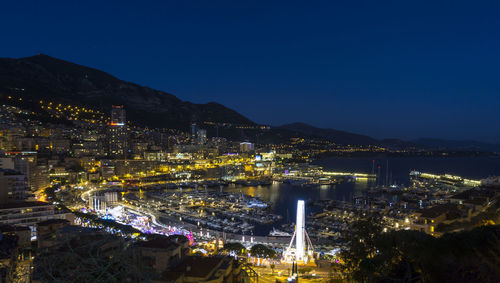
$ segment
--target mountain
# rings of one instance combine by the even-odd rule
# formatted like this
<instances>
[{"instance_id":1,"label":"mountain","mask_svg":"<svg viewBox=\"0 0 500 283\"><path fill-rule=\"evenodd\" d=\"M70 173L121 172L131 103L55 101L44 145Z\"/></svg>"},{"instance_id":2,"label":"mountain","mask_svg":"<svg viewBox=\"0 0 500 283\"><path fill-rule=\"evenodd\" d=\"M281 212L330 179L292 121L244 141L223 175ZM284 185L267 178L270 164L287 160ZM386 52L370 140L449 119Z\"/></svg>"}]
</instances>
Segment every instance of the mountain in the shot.
<instances>
[{"instance_id":1,"label":"mountain","mask_svg":"<svg viewBox=\"0 0 500 283\"><path fill-rule=\"evenodd\" d=\"M421 149L434 150L457 151L500 152L500 144L496 144L469 140L459 141L438 139L424 138L408 141L397 139L386 139L378 140L368 136L342 131L332 129L318 128L301 122L297 122L280 126L275 128L288 133L288 136L301 136L314 137L329 140L338 144L365 145L376 145L395 150L410 150Z\"/></svg>"},{"instance_id":2,"label":"mountain","mask_svg":"<svg viewBox=\"0 0 500 283\"><path fill-rule=\"evenodd\" d=\"M186 131L192 121L204 122L229 123L235 125L255 126L256 124L236 111L214 102L199 104L184 101L169 93L121 80L103 71L40 54L34 56L16 59L10 58L0 58L0 98L4 99L9 95L26 98L37 103L41 100L50 101L94 108L108 113L113 105L124 105L127 112L127 119L139 124L154 127L180 129ZM259 127L227 127L219 128L217 132L221 136L237 140L248 140L266 143L285 142L294 137L310 137L330 140L338 144L367 145L379 145L391 148L399 148L404 149L422 147L430 149L461 150L490 151L500 152L500 145L473 141L454 141L434 139L420 139L409 142L396 139L377 140L368 136L338 130L319 128L303 123L294 123L259 131ZM213 137L216 133L216 128L206 128Z\"/></svg>"},{"instance_id":3,"label":"mountain","mask_svg":"<svg viewBox=\"0 0 500 283\"><path fill-rule=\"evenodd\" d=\"M414 143L426 147L430 149L447 150L468 151L479 151L496 152L500 152L500 144L496 144L490 143L471 140L458 141L454 140L449 140L426 138L422 138L411 141Z\"/></svg>"},{"instance_id":4,"label":"mountain","mask_svg":"<svg viewBox=\"0 0 500 283\"><path fill-rule=\"evenodd\" d=\"M305 135L330 140L338 144L366 145L375 145L379 144L379 141L368 136L342 131L332 129L318 128L304 123L298 122L293 123L280 126L277 128L287 130L293 132L297 135Z\"/></svg>"},{"instance_id":5,"label":"mountain","mask_svg":"<svg viewBox=\"0 0 500 283\"><path fill-rule=\"evenodd\" d=\"M137 123L155 127L166 127L186 130L191 121L198 121L228 123L247 125L254 125L255 123L237 112L222 105L214 102L203 104L196 104L184 101L171 94L121 80L105 72L58 59L45 55L37 55L30 57L16 59L8 58L0 58L0 94L12 94L36 100L40 99L60 102L64 102L97 108L106 113L110 111L112 105L124 105L127 112L127 118Z\"/></svg>"}]
</instances>

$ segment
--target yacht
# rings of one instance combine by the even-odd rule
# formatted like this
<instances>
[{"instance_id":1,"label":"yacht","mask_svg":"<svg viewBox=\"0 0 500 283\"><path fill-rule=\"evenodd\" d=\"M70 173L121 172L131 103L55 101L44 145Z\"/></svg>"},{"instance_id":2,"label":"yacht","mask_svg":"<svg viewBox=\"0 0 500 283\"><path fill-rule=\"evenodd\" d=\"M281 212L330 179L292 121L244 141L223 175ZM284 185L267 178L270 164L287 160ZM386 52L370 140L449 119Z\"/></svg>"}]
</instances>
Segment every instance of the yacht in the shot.
<instances>
[{"instance_id":1,"label":"yacht","mask_svg":"<svg viewBox=\"0 0 500 283\"><path fill-rule=\"evenodd\" d=\"M292 235L290 233L278 230L273 227L273 229L269 234L269 236L278 237L291 237Z\"/></svg>"}]
</instances>

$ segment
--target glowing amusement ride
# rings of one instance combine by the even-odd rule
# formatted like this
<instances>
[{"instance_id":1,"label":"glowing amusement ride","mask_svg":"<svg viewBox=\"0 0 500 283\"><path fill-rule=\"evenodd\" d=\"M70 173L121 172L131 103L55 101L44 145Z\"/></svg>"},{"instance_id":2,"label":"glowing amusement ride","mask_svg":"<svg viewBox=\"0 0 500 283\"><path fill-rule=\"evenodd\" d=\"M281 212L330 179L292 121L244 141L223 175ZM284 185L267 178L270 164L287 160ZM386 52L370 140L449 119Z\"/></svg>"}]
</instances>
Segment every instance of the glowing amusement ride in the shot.
<instances>
[{"instance_id":1,"label":"glowing amusement ride","mask_svg":"<svg viewBox=\"0 0 500 283\"><path fill-rule=\"evenodd\" d=\"M284 254L282 261L288 263L306 264L314 262L313 247L310 239L305 229L305 204L303 200L299 200L297 204L297 210L296 227L290 243L287 249ZM293 247L294 241L295 239L295 247Z\"/></svg>"}]
</instances>

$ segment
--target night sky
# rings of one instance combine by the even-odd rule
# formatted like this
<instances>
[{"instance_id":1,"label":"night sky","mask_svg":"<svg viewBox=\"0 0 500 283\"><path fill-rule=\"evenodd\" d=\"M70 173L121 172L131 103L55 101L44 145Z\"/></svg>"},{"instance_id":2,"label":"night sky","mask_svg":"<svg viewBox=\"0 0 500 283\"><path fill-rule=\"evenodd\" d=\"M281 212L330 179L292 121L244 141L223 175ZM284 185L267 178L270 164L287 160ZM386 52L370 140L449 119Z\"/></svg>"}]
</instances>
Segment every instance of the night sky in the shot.
<instances>
[{"instance_id":1,"label":"night sky","mask_svg":"<svg viewBox=\"0 0 500 283\"><path fill-rule=\"evenodd\" d=\"M497 1L345 1L222 1L146 1L150 4L130 3L123 1L67 1L3 1L0 5L0 57L24 57L42 53L106 71L122 79L172 93L184 100L200 103L216 101L236 110L258 123L278 125L297 121L370 135L379 138L396 137L406 139L429 137L452 139L472 139L500 143L500 7Z\"/></svg>"}]
</instances>

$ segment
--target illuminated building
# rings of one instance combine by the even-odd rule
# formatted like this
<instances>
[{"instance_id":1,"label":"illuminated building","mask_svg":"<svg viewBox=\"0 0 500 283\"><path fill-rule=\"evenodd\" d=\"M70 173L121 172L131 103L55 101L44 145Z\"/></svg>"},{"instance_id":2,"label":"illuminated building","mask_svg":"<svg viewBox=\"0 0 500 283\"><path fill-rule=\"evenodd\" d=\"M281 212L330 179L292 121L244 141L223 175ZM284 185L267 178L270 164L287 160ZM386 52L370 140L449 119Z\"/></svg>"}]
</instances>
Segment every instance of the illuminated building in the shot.
<instances>
[{"instance_id":1,"label":"illuminated building","mask_svg":"<svg viewBox=\"0 0 500 283\"><path fill-rule=\"evenodd\" d=\"M10 202L12 203L0 204L0 224L5 224L17 226L27 226L31 228L33 237L35 236L36 230L35 224L45 220L54 219L66 219L73 222L73 213L56 213L56 211L53 204L42 202Z\"/></svg>"},{"instance_id":2,"label":"illuminated building","mask_svg":"<svg viewBox=\"0 0 500 283\"><path fill-rule=\"evenodd\" d=\"M447 220L450 220L450 216L455 217L461 217L465 218L470 217L471 213L471 209L467 208L462 205L455 204L452 203L440 204L434 206L419 210L413 215L414 221L413 220L410 226L412 230L417 230L432 235L436 235L435 228L440 224Z\"/></svg>"},{"instance_id":3,"label":"illuminated building","mask_svg":"<svg viewBox=\"0 0 500 283\"><path fill-rule=\"evenodd\" d=\"M27 198L29 193L29 189L27 183L27 179L25 175L13 170L7 169L0 169L0 203L7 203L15 201L23 201Z\"/></svg>"},{"instance_id":4,"label":"illuminated building","mask_svg":"<svg viewBox=\"0 0 500 283\"><path fill-rule=\"evenodd\" d=\"M106 192L105 191L104 196L106 203L110 204L114 204L118 202L118 192Z\"/></svg>"},{"instance_id":5,"label":"illuminated building","mask_svg":"<svg viewBox=\"0 0 500 283\"><path fill-rule=\"evenodd\" d=\"M110 148L110 154L114 156L121 156L126 153L127 143L127 133L126 116L126 112L123 106L112 106L111 114L110 129L110 138L109 142Z\"/></svg>"},{"instance_id":6,"label":"illuminated building","mask_svg":"<svg viewBox=\"0 0 500 283\"><path fill-rule=\"evenodd\" d=\"M198 129L197 132L197 138L198 144L202 145L207 143L207 131L204 129Z\"/></svg>"},{"instance_id":7,"label":"illuminated building","mask_svg":"<svg viewBox=\"0 0 500 283\"><path fill-rule=\"evenodd\" d=\"M92 195L94 196L89 196L88 205L89 205L89 209L97 211L106 211L107 207L107 203L104 195Z\"/></svg>"},{"instance_id":8,"label":"illuminated building","mask_svg":"<svg viewBox=\"0 0 500 283\"><path fill-rule=\"evenodd\" d=\"M284 262L291 263L306 264L314 261L313 252L313 247L308 235L305 229L305 203L302 199L297 202L297 210L296 227L289 246L285 252L283 260ZM295 249L293 246L295 239Z\"/></svg>"},{"instance_id":9,"label":"illuminated building","mask_svg":"<svg viewBox=\"0 0 500 283\"><path fill-rule=\"evenodd\" d=\"M89 196L88 205L90 209L97 211L106 211L109 207L111 205L115 205L118 201L118 193L116 192L98 192L93 195Z\"/></svg>"},{"instance_id":10,"label":"illuminated building","mask_svg":"<svg viewBox=\"0 0 500 283\"><path fill-rule=\"evenodd\" d=\"M36 152L24 151L18 152L7 152L8 158L11 158L13 162L13 169L12 167L12 163L5 160L4 166L1 167L4 169L12 169L21 173L25 175L27 179L27 183L30 188L34 189L38 189L35 181L36 175L36 167L37 159Z\"/></svg>"},{"instance_id":11,"label":"illuminated building","mask_svg":"<svg viewBox=\"0 0 500 283\"><path fill-rule=\"evenodd\" d=\"M197 124L193 122L192 124L191 122L190 131L190 138L192 144L193 142L193 145L196 141L196 139L198 132Z\"/></svg>"},{"instance_id":12,"label":"illuminated building","mask_svg":"<svg viewBox=\"0 0 500 283\"><path fill-rule=\"evenodd\" d=\"M254 144L249 142L243 142L241 143L240 144L240 152L250 152L254 150Z\"/></svg>"},{"instance_id":13,"label":"illuminated building","mask_svg":"<svg viewBox=\"0 0 500 283\"><path fill-rule=\"evenodd\" d=\"M111 123L112 125L121 126L125 126L126 120L126 112L123 106L112 106L111 117Z\"/></svg>"},{"instance_id":14,"label":"illuminated building","mask_svg":"<svg viewBox=\"0 0 500 283\"><path fill-rule=\"evenodd\" d=\"M112 177L115 173L115 162L112 160L105 159L100 161L101 174L103 178L108 178Z\"/></svg>"},{"instance_id":15,"label":"illuminated building","mask_svg":"<svg viewBox=\"0 0 500 283\"><path fill-rule=\"evenodd\" d=\"M47 165L43 164L39 165L37 165L35 169L31 179L30 186L31 188L36 190L47 187L50 185L49 174L49 169ZM30 181L30 178L28 178L28 181Z\"/></svg>"}]
</instances>

